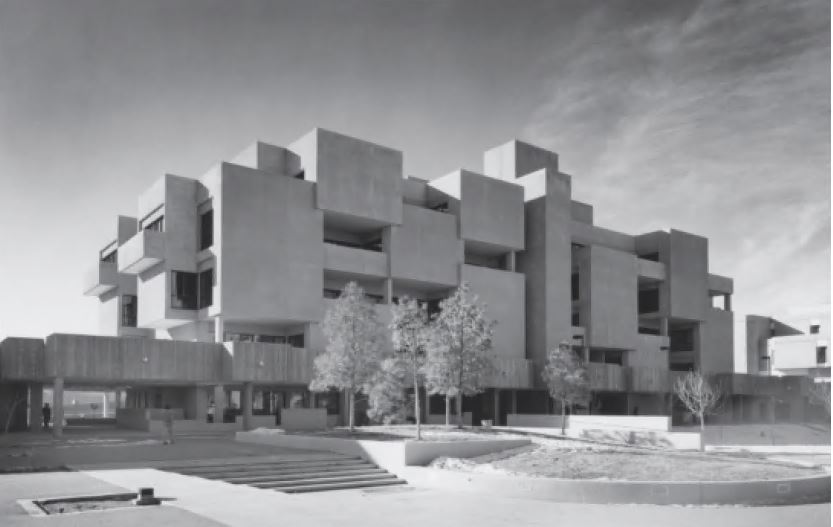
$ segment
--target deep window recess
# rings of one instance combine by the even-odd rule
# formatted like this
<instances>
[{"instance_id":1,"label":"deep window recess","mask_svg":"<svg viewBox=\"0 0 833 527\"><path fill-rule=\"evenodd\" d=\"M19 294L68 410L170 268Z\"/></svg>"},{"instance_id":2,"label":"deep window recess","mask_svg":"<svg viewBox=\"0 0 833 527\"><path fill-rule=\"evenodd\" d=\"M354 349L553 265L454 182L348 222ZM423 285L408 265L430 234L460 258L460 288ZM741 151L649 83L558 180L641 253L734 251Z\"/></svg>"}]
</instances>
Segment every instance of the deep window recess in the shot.
<instances>
[{"instance_id":1,"label":"deep window recess","mask_svg":"<svg viewBox=\"0 0 833 527\"><path fill-rule=\"evenodd\" d=\"M336 299L340 297L341 291L336 289L326 289L326 287L323 291L323 297L329 299Z\"/></svg>"},{"instance_id":2,"label":"deep window recess","mask_svg":"<svg viewBox=\"0 0 833 527\"><path fill-rule=\"evenodd\" d=\"M438 204L431 207L429 208L432 210L440 212L448 212L449 208L449 206L448 202L443 202Z\"/></svg>"},{"instance_id":3,"label":"deep window recess","mask_svg":"<svg viewBox=\"0 0 833 527\"><path fill-rule=\"evenodd\" d=\"M671 351L694 351L694 331L691 329L676 329L670 331L669 338Z\"/></svg>"},{"instance_id":4,"label":"deep window recess","mask_svg":"<svg viewBox=\"0 0 833 527\"><path fill-rule=\"evenodd\" d=\"M571 278L571 300L579 300L580 296L579 291L580 284L579 277L579 273L572 273Z\"/></svg>"},{"instance_id":5,"label":"deep window recess","mask_svg":"<svg viewBox=\"0 0 833 527\"><path fill-rule=\"evenodd\" d=\"M816 349L816 363L820 365L821 364L825 364L827 361L827 346L818 346Z\"/></svg>"},{"instance_id":6,"label":"deep window recess","mask_svg":"<svg viewBox=\"0 0 833 527\"><path fill-rule=\"evenodd\" d=\"M121 316L121 325L124 327L137 327L137 310L138 300L136 295L122 295L121 300L121 305L122 309Z\"/></svg>"},{"instance_id":7,"label":"deep window recess","mask_svg":"<svg viewBox=\"0 0 833 527\"><path fill-rule=\"evenodd\" d=\"M214 277L213 268L200 272L198 278L198 308L201 309L212 305L213 301L213 287Z\"/></svg>"},{"instance_id":8,"label":"deep window recess","mask_svg":"<svg viewBox=\"0 0 833 527\"><path fill-rule=\"evenodd\" d=\"M114 250L101 257L101 262L113 263L117 263L117 250Z\"/></svg>"},{"instance_id":9,"label":"deep window recess","mask_svg":"<svg viewBox=\"0 0 833 527\"><path fill-rule=\"evenodd\" d=\"M659 262L659 252L651 252L653 253L648 253L639 255L639 259L650 260L655 262Z\"/></svg>"},{"instance_id":10,"label":"deep window recess","mask_svg":"<svg viewBox=\"0 0 833 527\"><path fill-rule=\"evenodd\" d=\"M224 332L224 342L255 342L255 335L251 334L244 333L230 332Z\"/></svg>"},{"instance_id":11,"label":"deep window recess","mask_svg":"<svg viewBox=\"0 0 833 527\"><path fill-rule=\"evenodd\" d=\"M339 415L340 411L339 400L340 402L340 394L336 391L329 391L331 392L315 394L315 408L327 408L327 415Z\"/></svg>"},{"instance_id":12,"label":"deep window recess","mask_svg":"<svg viewBox=\"0 0 833 527\"><path fill-rule=\"evenodd\" d=\"M810 334L818 334L820 330L820 325L818 324L811 324L809 330Z\"/></svg>"},{"instance_id":13,"label":"deep window recess","mask_svg":"<svg viewBox=\"0 0 833 527\"><path fill-rule=\"evenodd\" d=\"M258 335L256 340L263 343L286 344L286 336L266 335Z\"/></svg>"},{"instance_id":14,"label":"deep window recess","mask_svg":"<svg viewBox=\"0 0 833 527\"><path fill-rule=\"evenodd\" d=\"M325 237L323 241L325 243L347 247L377 252L382 252L383 250L381 238L375 238L361 243Z\"/></svg>"},{"instance_id":15,"label":"deep window recess","mask_svg":"<svg viewBox=\"0 0 833 527\"><path fill-rule=\"evenodd\" d=\"M143 224L142 230L147 230L163 232L164 230L164 215L159 216L159 217L148 223Z\"/></svg>"},{"instance_id":16,"label":"deep window recess","mask_svg":"<svg viewBox=\"0 0 833 527\"><path fill-rule=\"evenodd\" d=\"M305 179L305 172L306 171L302 170L299 172L294 176L292 176L296 179L303 180Z\"/></svg>"},{"instance_id":17,"label":"deep window recess","mask_svg":"<svg viewBox=\"0 0 833 527\"><path fill-rule=\"evenodd\" d=\"M298 348L304 348L304 334L298 334L296 335L291 335L286 337L286 343L293 347Z\"/></svg>"},{"instance_id":18,"label":"deep window recess","mask_svg":"<svg viewBox=\"0 0 833 527\"><path fill-rule=\"evenodd\" d=\"M638 327L638 332L639 334L660 335L660 331L659 329L641 326Z\"/></svg>"},{"instance_id":19,"label":"deep window recess","mask_svg":"<svg viewBox=\"0 0 833 527\"><path fill-rule=\"evenodd\" d=\"M654 288L650 289L639 290L638 295L638 313L642 314L645 313L651 313L659 311L659 288Z\"/></svg>"},{"instance_id":20,"label":"deep window recess","mask_svg":"<svg viewBox=\"0 0 833 527\"><path fill-rule=\"evenodd\" d=\"M197 273L178 271L171 271L171 307L177 309L197 309L198 303L198 283Z\"/></svg>"},{"instance_id":21,"label":"deep window recess","mask_svg":"<svg viewBox=\"0 0 833 527\"><path fill-rule=\"evenodd\" d=\"M208 210L201 215L200 220L200 250L207 249L213 245L213 210Z\"/></svg>"},{"instance_id":22,"label":"deep window recess","mask_svg":"<svg viewBox=\"0 0 833 527\"><path fill-rule=\"evenodd\" d=\"M571 321L571 325L576 327L580 326L580 316L578 312L573 312L572 314Z\"/></svg>"}]
</instances>

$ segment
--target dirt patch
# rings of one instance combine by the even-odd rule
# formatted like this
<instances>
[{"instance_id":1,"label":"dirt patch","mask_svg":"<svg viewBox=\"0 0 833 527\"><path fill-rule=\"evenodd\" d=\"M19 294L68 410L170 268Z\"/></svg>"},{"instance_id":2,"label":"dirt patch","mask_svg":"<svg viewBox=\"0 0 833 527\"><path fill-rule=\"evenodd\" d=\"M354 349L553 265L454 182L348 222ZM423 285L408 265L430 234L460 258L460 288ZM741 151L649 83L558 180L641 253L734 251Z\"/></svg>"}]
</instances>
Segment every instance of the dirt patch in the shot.
<instances>
[{"instance_id":1,"label":"dirt patch","mask_svg":"<svg viewBox=\"0 0 833 527\"><path fill-rule=\"evenodd\" d=\"M50 515L57 515L71 513L94 511L128 507L134 507L135 494L122 494L97 497L47 500L36 502L38 506Z\"/></svg>"},{"instance_id":2,"label":"dirt patch","mask_svg":"<svg viewBox=\"0 0 833 527\"><path fill-rule=\"evenodd\" d=\"M825 473L820 467L808 467L791 464L722 455L672 453L590 445L567 447L537 440L534 446L468 459L439 458L430 465L436 468L475 472L571 479L650 481L720 481L765 480L812 476Z\"/></svg>"},{"instance_id":3,"label":"dirt patch","mask_svg":"<svg viewBox=\"0 0 833 527\"><path fill-rule=\"evenodd\" d=\"M408 425L394 425L390 426L377 426L355 427L352 432L347 428L340 427L325 431L310 431L288 432L290 434L321 437L327 437L362 440L394 441L411 440L416 439L416 427ZM516 437L516 435L470 427L459 429L442 425L422 425L422 439L426 441L458 441Z\"/></svg>"}]
</instances>

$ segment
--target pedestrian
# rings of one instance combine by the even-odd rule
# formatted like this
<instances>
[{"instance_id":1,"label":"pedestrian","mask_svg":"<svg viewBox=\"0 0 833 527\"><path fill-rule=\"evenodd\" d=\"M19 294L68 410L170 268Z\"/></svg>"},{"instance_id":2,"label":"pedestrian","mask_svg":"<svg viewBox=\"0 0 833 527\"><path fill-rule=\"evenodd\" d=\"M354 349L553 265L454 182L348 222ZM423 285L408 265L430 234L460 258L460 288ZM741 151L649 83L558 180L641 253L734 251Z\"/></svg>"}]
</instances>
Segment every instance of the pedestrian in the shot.
<instances>
[{"instance_id":1,"label":"pedestrian","mask_svg":"<svg viewBox=\"0 0 833 527\"><path fill-rule=\"evenodd\" d=\"M207 422L210 423L214 423L215 413L215 405L213 401L209 404L207 411Z\"/></svg>"},{"instance_id":2,"label":"pedestrian","mask_svg":"<svg viewBox=\"0 0 833 527\"><path fill-rule=\"evenodd\" d=\"M52 412L49 403L45 403L42 408L42 414L43 426L48 429L50 425L51 417Z\"/></svg>"},{"instance_id":3,"label":"pedestrian","mask_svg":"<svg viewBox=\"0 0 833 527\"><path fill-rule=\"evenodd\" d=\"M174 444L173 421L173 413L171 409L169 404L165 404L164 409L165 409L164 416L164 423L166 430L167 434L167 438L162 444Z\"/></svg>"}]
</instances>

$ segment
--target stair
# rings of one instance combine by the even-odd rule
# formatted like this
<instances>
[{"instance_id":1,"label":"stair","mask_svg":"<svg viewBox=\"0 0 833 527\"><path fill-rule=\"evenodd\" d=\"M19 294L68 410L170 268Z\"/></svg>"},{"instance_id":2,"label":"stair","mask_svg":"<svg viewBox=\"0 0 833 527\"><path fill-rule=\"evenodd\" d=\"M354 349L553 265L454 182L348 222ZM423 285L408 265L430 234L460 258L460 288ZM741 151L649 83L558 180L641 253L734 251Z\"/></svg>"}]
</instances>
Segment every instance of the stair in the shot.
<instances>
[{"instance_id":1,"label":"stair","mask_svg":"<svg viewBox=\"0 0 833 527\"><path fill-rule=\"evenodd\" d=\"M239 460L227 462L206 461L180 465L165 465L159 469L186 475L288 493L296 493L365 488L405 484L405 481L370 462L360 458L334 454L330 455L299 457L290 457L278 460Z\"/></svg>"}]
</instances>

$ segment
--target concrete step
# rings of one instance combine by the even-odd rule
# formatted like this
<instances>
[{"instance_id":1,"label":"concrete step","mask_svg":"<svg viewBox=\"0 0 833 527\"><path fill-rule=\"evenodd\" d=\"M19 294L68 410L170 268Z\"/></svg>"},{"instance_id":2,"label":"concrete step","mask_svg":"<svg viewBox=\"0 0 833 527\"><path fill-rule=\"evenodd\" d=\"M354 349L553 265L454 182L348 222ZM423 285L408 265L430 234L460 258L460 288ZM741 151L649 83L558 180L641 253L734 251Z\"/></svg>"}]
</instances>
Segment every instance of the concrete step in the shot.
<instances>
[{"instance_id":1,"label":"concrete step","mask_svg":"<svg viewBox=\"0 0 833 527\"><path fill-rule=\"evenodd\" d=\"M323 485L339 483L354 483L354 484L398 479L394 474L386 473L380 474L366 474L342 476L326 476L314 478L301 478L281 481L252 483L250 486L267 489L280 490L302 486L306 486Z\"/></svg>"},{"instance_id":2,"label":"concrete step","mask_svg":"<svg viewBox=\"0 0 833 527\"><path fill-rule=\"evenodd\" d=\"M283 466L297 464L324 462L353 461L363 461L363 458L335 455L322 456L307 458L270 459L266 460L256 458L252 459L237 459L221 462L216 462L210 461L206 462L194 461L187 464L165 464L163 469L173 471L214 468L218 469L253 466Z\"/></svg>"},{"instance_id":3,"label":"concrete step","mask_svg":"<svg viewBox=\"0 0 833 527\"><path fill-rule=\"evenodd\" d=\"M339 460L337 461L326 461L275 465L271 464L263 465L256 464L250 465L240 465L220 467L199 467L180 469L171 469L166 467L165 470L176 472L188 475L200 476L206 474L225 474L230 475L238 473L269 472L276 472L289 471L299 469L303 470L313 468L356 466L365 466L368 462L361 460Z\"/></svg>"},{"instance_id":4,"label":"concrete step","mask_svg":"<svg viewBox=\"0 0 833 527\"><path fill-rule=\"evenodd\" d=\"M372 487L399 485L407 484L406 480L396 479L389 479L387 480L381 480L361 482L352 482L306 485L276 489L273 490L288 493L297 493L316 492L336 490L358 489Z\"/></svg>"},{"instance_id":5,"label":"concrete step","mask_svg":"<svg viewBox=\"0 0 833 527\"><path fill-rule=\"evenodd\" d=\"M240 476L217 478L209 478L212 479L222 479L228 482L238 484L273 481L289 480L302 478L311 478L331 476L353 475L364 474L383 474L387 472L383 469L379 468L360 467L360 468L334 471L314 472L300 472L289 474L284 473L248 476Z\"/></svg>"}]
</instances>

